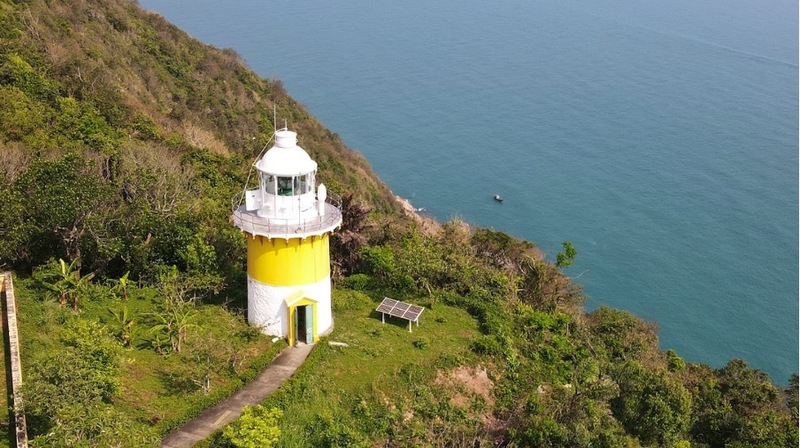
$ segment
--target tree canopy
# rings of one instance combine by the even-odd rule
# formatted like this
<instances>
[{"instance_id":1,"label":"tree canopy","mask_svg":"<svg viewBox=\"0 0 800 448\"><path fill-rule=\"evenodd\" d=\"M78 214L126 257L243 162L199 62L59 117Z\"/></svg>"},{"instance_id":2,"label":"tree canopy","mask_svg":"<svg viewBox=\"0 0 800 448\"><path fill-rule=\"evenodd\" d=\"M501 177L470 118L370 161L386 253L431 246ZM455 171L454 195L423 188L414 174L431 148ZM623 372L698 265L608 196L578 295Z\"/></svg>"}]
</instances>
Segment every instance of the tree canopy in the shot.
<instances>
[{"instance_id":1,"label":"tree canopy","mask_svg":"<svg viewBox=\"0 0 800 448\"><path fill-rule=\"evenodd\" d=\"M797 375L784 390L740 359L719 368L684 361L676 352L660 350L656 326L624 311L602 307L586 313L584 291L567 275L578 254L568 239L553 264L532 243L456 220L429 227L405 215L389 189L374 174L363 157L349 149L286 93L279 81L257 77L232 50L218 50L197 41L163 19L127 0L0 1L0 266L20 276L26 408L33 446L156 446L165 433L252 379L285 343L272 341L245 324L245 239L229 221L232 206L246 184L251 163L273 134L272 113L288 121L319 166L319 180L342 197L343 227L331 238L335 312L352 320L333 336L360 341L347 349L319 344L295 379L209 442L218 446L609 446L794 446L797 441ZM432 317L421 337L368 318L384 295L425 305ZM380 342L393 337L397 340L395 357Z\"/></svg>"}]
</instances>

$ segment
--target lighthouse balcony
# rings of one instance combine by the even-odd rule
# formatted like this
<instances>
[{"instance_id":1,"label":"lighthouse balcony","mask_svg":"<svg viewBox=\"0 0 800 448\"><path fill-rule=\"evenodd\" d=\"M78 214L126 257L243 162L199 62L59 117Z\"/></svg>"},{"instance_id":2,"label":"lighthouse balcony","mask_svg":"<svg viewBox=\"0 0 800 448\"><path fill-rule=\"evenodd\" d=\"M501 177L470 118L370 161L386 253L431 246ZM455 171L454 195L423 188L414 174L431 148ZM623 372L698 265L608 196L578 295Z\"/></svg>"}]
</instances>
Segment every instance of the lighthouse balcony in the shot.
<instances>
[{"instance_id":1,"label":"lighthouse balcony","mask_svg":"<svg viewBox=\"0 0 800 448\"><path fill-rule=\"evenodd\" d=\"M233 220L235 225L243 231L252 235L259 235L271 238L302 238L324 234L332 231L341 224L342 214L337 206L324 201L322 213L305 213L300 216L291 219L259 216L256 210L248 210L246 205L240 205L233 211ZM314 211L318 210L315 206Z\"/></svg>"}]
</instances>

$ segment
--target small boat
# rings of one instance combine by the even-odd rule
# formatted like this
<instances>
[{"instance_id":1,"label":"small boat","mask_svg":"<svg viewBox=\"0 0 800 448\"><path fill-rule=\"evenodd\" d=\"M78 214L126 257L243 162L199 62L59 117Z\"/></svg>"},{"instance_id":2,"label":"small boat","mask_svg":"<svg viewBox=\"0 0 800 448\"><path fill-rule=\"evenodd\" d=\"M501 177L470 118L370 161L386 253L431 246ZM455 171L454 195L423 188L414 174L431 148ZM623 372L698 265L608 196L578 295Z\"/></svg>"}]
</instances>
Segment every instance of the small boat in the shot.
<instances>
[{"instance_id":1,"label":"small boat","mask_svg":"<svg viewBox=\"0 0 800 448\"><path fill-rule=\"evenodd\" d=\"M494 198L494 200L499 202L503 202L503 198L498 194L495 194L493 198Z\"/></svg>"}]
</instances>

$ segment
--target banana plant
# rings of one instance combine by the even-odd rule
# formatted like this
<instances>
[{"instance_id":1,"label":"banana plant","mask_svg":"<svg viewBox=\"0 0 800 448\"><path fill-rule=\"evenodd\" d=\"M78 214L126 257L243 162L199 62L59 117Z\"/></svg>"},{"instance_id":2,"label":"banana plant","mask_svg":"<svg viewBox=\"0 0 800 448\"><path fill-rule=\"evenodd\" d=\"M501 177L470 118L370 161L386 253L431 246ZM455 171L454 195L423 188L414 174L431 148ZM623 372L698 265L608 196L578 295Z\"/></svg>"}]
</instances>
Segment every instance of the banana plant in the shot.
<instances>
[{"instance_id":1,"label":"banana plant","mask_svg":"<svg viewBox=\"0 0 800 448\"><path fill-rule=\"evenodd\" d=\"M129 311L126 305L120 310L108 309L114 317L117 325L117 336L125 347L129 346L131 342L133 330L136 323L136 319L129 316Z\"/></svg>"},{"instance_id":2,"label":"banana plant","mask_svg":"<svg viewBox=\"0 0 800 448\"><path fill-rule=\"evenodd\" d=\"M129 275L130 271L127 271L123 276L118 279L111 279L112 285L111 290L116 294L117 294L123 298L123 300L127 301L129 297L128 291L129 283Z\"/></svg>"},{"instance_id":3,"label":"banana plant","mask_svg":"<svg viewBox=\"0 0 800 448\"><path fill-rule=\"evenodd\" d=\"M58 300L61 306L66 306L68 301L72 303L73 310L77 311L79 307L79 293L90 281L94 277L94 273L90 273L84 276L80 276L80 270L75 267L79 265L79 260L77 257L68 264L62 259L58 260L59 266L59 270L57 274L57 280L51 283L45 283L45 286L58 294Z\"/></svg>"}]
</instances>

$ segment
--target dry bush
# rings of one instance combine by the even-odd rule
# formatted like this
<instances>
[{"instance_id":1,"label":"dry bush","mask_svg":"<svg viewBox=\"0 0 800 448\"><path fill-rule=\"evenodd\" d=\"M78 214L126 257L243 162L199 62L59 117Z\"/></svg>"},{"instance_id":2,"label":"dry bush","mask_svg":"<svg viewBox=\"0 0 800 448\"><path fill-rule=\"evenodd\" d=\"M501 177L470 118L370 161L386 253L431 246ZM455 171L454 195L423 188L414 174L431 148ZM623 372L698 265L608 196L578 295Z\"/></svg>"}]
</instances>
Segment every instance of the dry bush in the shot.
<instances>
[{"instance_id":1,"label":"dry bush","mask_svg":"<svg viewBox=\"0 0 800 448\"><path fill-rule=\"evenodd\" d=\"M134 201L140 199L144 200L150 208L163 217L173 216L179 203L189 203L180 199L193 192L192 183L196 173L192 167L181 163L180 157L167 149L158 146L128 145L122 149L122 168L126 175L126 181L123 187L123 193L129 200ZM151 176L143 182L137 175L139 174Z\"/></svg>"},{"instance_id":2,"label":"dry bush","mask_svg":"<svg viewBox=\"0 0 800 448\"><path fill-rule=\"evenodd\" d=\"M184 123L183 134L187 142L196 147L201 148L205 148L216 154L224 156L228 156L230 152L225 144L216 138L213 133L188 121Z\"/></svg>"},{"instance_id":3,"label":"dry bush","mask_svg":"<svg viewBox=\"0 0 800 448\"><path fill-rule=\"evenodd\" d=\"M0 173L8 184L13 183L16 178L27 166L31 162L32 157L25 149L24 144L17 142L4 142L0 141Z\"/></svg>"}]
</instances>

